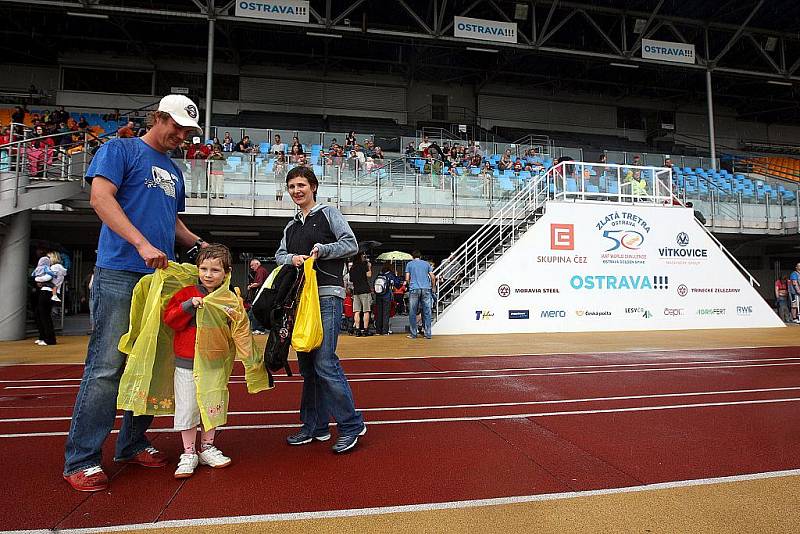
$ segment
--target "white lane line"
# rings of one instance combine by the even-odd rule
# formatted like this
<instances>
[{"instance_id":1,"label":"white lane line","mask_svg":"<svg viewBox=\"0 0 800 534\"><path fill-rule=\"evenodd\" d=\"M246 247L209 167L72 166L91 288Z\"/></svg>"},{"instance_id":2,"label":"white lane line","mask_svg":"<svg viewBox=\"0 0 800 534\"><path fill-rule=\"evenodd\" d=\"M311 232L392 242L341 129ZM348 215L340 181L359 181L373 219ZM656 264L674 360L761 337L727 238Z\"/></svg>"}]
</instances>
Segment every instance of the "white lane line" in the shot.
<instances>
[{"instance_id":1,"label":"white lane line","mask_svg":"<svg viewBox=\"0 0 800 534\"><path fill-rule=\"evenodd\" d=\"M92 534L110 532L120 532L143 529L158 529L241 524L249 523L294 521L351 517L363 517L402 513L413 513L444 510L450 510L519 504L643 492L761 480L796 476L800 475L800 469L788 470L716 477L712 478L682 480L617 488L504 497L484 499L423 503L418 504L365 508L360 508L242 516L204 518L162 521L158 522L75 529L61 529L57 531L62 534ZM50 534L53 530L16 530L7 534Z\"/></svg>"},{"instance_id":2,"label":"white lane line","mask_svg":"<svg viewBox=\"0 0 800 534\"><path fill-rule=\"evenodd\" d=\"M800 390L800 386L790 387L749 389L676 393L599 397L512 402L419 406L374 407L368 408L357 407L357 410L365 412L416 411L505 407L546 405L618 401L684 397L730 395L750 393L761 393L795 391ZM0 423L36 422L49 421L66 421L71 420L71 416L53 416L55 417L0 418ZM299 410L242 411L234 411L228 412L228 416L253 415L277 415L296 414ZM156 418L168 417L172 419L171 415L155 415ZM121 419L123 415L117 415L115 419Z\"/></svg>"},{"instance_id":3,"label":"white lane line","mask_svg":"<svg viewBox=\"0 0 800 534\"><path fill-rule=\"evenodd\" d=\"M619 413L668 410L747 405L773 404L780 403L799 402L800 398L784 398L782 399L771 399L688 404L648 406L623 408L567 411L547 412L461 417L387 420L372 420L366 421L371 425L461 422L546 417ZM220 428L226 430L244 430L290 428L298 428L299 424L267 424L263 425L227 425ZM0 438L12 438L62 436L66 436L69 432L33 432L29 433L0 434ZM148 431L156 433L175 432L172 428L155 428ZM111 432L117 433L118 429ZM329 425L334 426L335 422Z\"/></svg>"},{"instance_id":4,"label":"white lane line","mask_svg":"<svg viewBox=\"0 0 800 534\"><path fill-rule=\"evenodd\" d=\"M350 383L359 382L421 381L445 380L492 379L524 377L549 376L560 376L594 374L625 373L661 372L680 371L694 371L700 369L740 369L785 366L799 366L800 362L788 362L784 363L759 364L681 367L674 367L638 369L623 369L535 373L501 374L465 376L398 377L386 378L362 378L348 379ZM78 384L63 385L2 386L6 390L53 389L56 388L79 388ZM302 384L302 380L275 380L275 384ZM228 384L245 384L245 381L232 381Z\"/></svg>"},{"instance_id":5,"label":"white lane line","mask_svg":"<svg viewBox=\"0 0 800 534\"><path fill-rule=\"evenodd\" d=\"M644 363L608 364L600 364L565 366L515 367L505 368L446 370L426 371L396 371L374 372L347 372L347 377L360 376L384 376L407 375L432 375L470 373L487 373L525 371L552 370L588 369L611 368L651 367L669 365L716 365L730 363L751 363L766 362L799 361L800 357L786 357L784 358L763 358L728 360L708 360ZM61 379L32 379L10 380L0 380L0 383L39 383L62 382L79 382L82 378L63 378ZM232 375L231 379L243 379L245 375Z\"/></svg>"}]
</instances>

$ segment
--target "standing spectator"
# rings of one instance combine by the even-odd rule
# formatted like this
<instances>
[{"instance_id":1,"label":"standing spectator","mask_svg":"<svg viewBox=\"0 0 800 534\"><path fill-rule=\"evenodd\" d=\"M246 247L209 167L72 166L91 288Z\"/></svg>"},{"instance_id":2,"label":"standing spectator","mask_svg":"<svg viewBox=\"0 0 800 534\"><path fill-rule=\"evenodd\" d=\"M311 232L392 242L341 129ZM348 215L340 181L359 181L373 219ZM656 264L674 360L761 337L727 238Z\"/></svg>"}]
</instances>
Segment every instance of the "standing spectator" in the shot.
<instances>
[{"instance_id":1,"label":"standing spectator","mask_svg":"<svg viewBox=\"0 0 800 534\"><path fill-rule=\"evenodd\" d=\"M287 165L286 158L283 152L278 152L273 169L275 180L276 201L281 201L283 198L283 194L285 186L285 180L288 168Z\"/></svg>"},{"instance_id":2,"label":"standing spectator","mask_svg":"<svg viewBox=\"0 0 800 534\"><path fill-rule=\"evenodd\" d=\"M423 157L427 157L427 150L431 143L428 138L427 136L423 136L422 141L419 143L418 148L418 152L423 153Z\"/></svg>"},{"instance_id":3,"label":"standing spectator","mask_svg":"<svg viewBox=\"0 0 800 534\"><path fill-rule=\"evenodd\" d=\"M31 142L28 148L27 153L30 175L37 178L45 176L47 166L52 164L54 141L52 137L41 138L45 135L44 129L41 125L37 125L34 130L34 137L38 138Z\"/></svg>"},{"instance_id":4,"label":"standing spectator","mask_svg":"<svg viewBox=\"0 0 800 534\"><path fill-rule=\"evenodd\" d=\"M372 298L370 285L370 281L372 277L371 263L366 259L366 254L360 253L354 257L352 266L349 270L349 276L350 280L353 285L353 301L354 323L355 335L359 337L371 335L369 329L370 314L372 305Z\"/></svg>"},{"instance_id":5,"label":"standing spectator","mask_svg":"<svg viewBox=\"0 0 800 534\"><path fill-rule=\"evenodd\" d=\"M206 160L210 154L210 149L208 145L201 144L201 137L195 136L192 140L192 144L189 148L186 154L186 159L190 160L191 178L191 198L201 198L206 191Z\"/></svg>"},{"instance_id":6,"label":"standing spectator","mask_svg":"<svg viewBox=\"0 0 800 534\"><path fill-rule=\"evenodd\" d=\"M299 432L287 437L287 444L297 446L330 439L329 422L332 416L337 424L339 436L332 449L336 453L342 453L352 449L367 430L360 412L356 411L351 390L335 352L340 329L345 291L343 285L344 259L358 252L357 241L346 220L336 208L315 202L319 182L312 169L307 167L297 167L287 174L287 189L299 211L287 225L275 256L278 264L299 267L311 256L316 260L323 334L322 346L309 353L298 353L298 362L303 381L300 413L303 424Z\"/></svg>"},{"instance_id":7,"label":"standing spectator","mask_svg":"<svg viewBox=\"0 0 800 534\"><path fill-rule=\"evenodd\" d=\"M486 161L484 165L480 172L480 174L482 185L483 197L488 198L492 195L494 183L494 171L492 167L490 162Z\"/></svg>"},{"instance_id":8,"label":"standing spectator","mask_svg":"<svg viewBox=\"0 0 800 534\"><path fill-rule=\"evenodd\" d=\"M663 166L671 169L673 166L673 164L669 155L666 155L665 158Z\"/></svg>"},{"instance_id":9,"label":"standing spectator","mask_svg":"<svg viewBox=\"0 0 800 534\"><path fill-rule=\"evenodd\" d=\"M354 148L356 144L356 135L355 131L351 131L346 137L344 146L345 150Z\"/></svg>"},{"instance_id":10,"label":"standing spectator","mask_svg":"<svg viewBox=\"0 0 800 534\"><path fill-rule=\"evenodd\" d=\"M792 322L792 317L789 308L788 282L786 274L783 276L778 278L775 283L775 290L776 306L779 317L786 323Z\"/></svg>"},{"instance_id":11,"label":"standing spectator","mask_svg":"<svg viewBox=\"0 0 800 534\"><path fill-rule=\"evenodd\" d=\"M103 223L100 235L93 287L95 318L94 331L90 340L82 379L75 403L66 447L63 477L78 491L100 491L108 488L108 479L101 466L103 443L115 425L118 388L126 357L117 348L121 337L128 330L133 289L141 277L157 268L166 268L169 259L173 259L176 240L184 246L207 246L184 225L176 215L184 209L184 185L181 171L166 154L179 146L192 131L201 129L197 123L198 109L190 99L180 95L168 95L161 100L157 111L150 115L149 121L152 126L142 139L112 139L102 146L91 162L85 178L91 185L91 204ZM153 416L137 416L125 410L115 447L115 461L149 467L164 467L166 456L151 445L145 434L152 421Z\"/></svg>"},{"instance_id":12,"label":"standing spectator","mask_svg":"<svg viewBox=\"0 0 800 534\"><path fill-rule=\"evenodd\" d=\"M274 154L284 153L285 155L288 151L287 150L286 144L281 141L281 136L278 134L274 134L274 142L271 147L271 153Z\"/></svg>"},{"instance_id":13,"label":"standing spectator","mask_svg":"<svg viewBox=\"0 0 800 534\"><path fill-rule=\"evenodd\" d=\"M55 273L50 274L50 268L53 262L52 253L52 251L38 260L37 267L32 274L36 283L36 289L34 299L34 316L39 336L35 343L41 346L55 345L57 343L52 316L53 299L54 277Z\"/></svg>"},{"instance_id":14,"label":"standing spectator","mask_svg":"<svg viewBox=\"0 0 800 534\"><path fill-rule=\"evenodd\" d=\"M797 263L789 278L788 288L791 304L791 312L793 323L800 323L800 319L798 313L800 306L800 263Z\"/></svg>"},{"instance_id":15,"label":"standing spectator","mask_svg":"<svg viewBox=\"0 0 800 534\"><path fill-rule=\"evenodd\" d=\"M211 154L207 158L210 163L208 164L209 180L209 198L225 198L224 185L224 173L225 157L221 151L221 145L213 145Z\"/></svg>"},{"instance_id":16,"label":"standing spectator","mask_svg":"<svg viewBox=\"0 0 800 534\"><path fill-rule=\"evenodd\" d=\"M417 315L421 305L422 323L425 338L430 339L431 335L432 312L433 298L432 292L436 279L430 264L422 260L420 251L414 250L412 254L412 260L406 266L405 277L409 293L409 319L410 333L407 337L413 339L417 339Z\"/></svg>"},{"instance_id":17,"label":"standing spectator","mask_svg":"<svg viewBox=\"0 0 800 534\"><path fill-rule=\"evenodd\" d=\"M249 264L250 271L253 273L253 281L247 286L248 292L248 302L252 304L259 290L266 280L269 274L258 259L252 259ZM259 322L250 309L248 315L251 325L251 330L254 335L262 335L266 333L266 328Z\"/></svg>"},{"instance_id":18,"label":"standing spectator","mask_svg":"<svg viewBox=\"0 0 800 534\"><path fill-rule=\"evenodd\" d=\"M376 306L375 317L375 327L377 335L388 335L391 333L390 326L390 312L394 288L399 284L393 267L391 262L386 261L382 266L379 274L376 278L373 284L373 289L375 293L375 302Z\"/></svg>"}]
</instances>

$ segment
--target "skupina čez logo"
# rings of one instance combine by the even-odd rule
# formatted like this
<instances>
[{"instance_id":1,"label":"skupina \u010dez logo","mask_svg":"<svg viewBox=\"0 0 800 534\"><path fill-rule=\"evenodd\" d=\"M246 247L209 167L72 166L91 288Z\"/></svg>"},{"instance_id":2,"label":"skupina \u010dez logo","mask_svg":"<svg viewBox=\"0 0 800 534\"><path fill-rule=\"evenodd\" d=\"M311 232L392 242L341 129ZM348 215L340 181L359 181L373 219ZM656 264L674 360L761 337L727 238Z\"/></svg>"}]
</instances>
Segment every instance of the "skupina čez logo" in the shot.
<instances>
[{"instance_id":1,"label":"skupina \u010dez logo","mask_svg":"<svg viewBox=\"0 0 800 534\"><path fill-rule=\"evenodd\" d=\"M650 232L651 228L647 221L636 214L625 212L616 211L608 214L596 223L595 227L606 241L607 248L601 255L602 262L608 264L623 264L628 265L645 263L647 255L640 250L644 243L646 237Z\"/></svg>"},{"instance_id":2,"label":"skupina \u010dez logo","mask_svg":"<svg viewBox=\"0 0 800 534\"><path fill-rule=\"evenodd\" d=\"M686 232L680 232L676 235L675 242L677 247L666 246L658 248L659 257L670 264L692 264L696 265L708 257L708 249L690 247L690 238Z\"/></svg>"}]
</instances>

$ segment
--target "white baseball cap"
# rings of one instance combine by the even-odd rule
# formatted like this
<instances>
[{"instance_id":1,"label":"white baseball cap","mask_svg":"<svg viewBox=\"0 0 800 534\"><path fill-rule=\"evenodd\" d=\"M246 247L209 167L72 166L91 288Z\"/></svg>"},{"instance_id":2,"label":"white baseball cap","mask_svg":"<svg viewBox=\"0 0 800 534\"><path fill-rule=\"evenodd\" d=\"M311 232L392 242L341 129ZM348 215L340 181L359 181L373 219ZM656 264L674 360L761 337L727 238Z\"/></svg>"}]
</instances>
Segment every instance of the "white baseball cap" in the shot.
<instances>
[{"instance_id":1,"label":"white baseball cap","mask_svg":"<svg viewBox=\"0 0 800 534\"><path fill-rule=\"evenodd\" d=\"M199 114L198 108L193 101L184 95L171 94L162 98L158 107L158 111L169 113L170 116L180 125L184 127L191 127L201 129L197 121Z\"/></svg>"}]
</instances>

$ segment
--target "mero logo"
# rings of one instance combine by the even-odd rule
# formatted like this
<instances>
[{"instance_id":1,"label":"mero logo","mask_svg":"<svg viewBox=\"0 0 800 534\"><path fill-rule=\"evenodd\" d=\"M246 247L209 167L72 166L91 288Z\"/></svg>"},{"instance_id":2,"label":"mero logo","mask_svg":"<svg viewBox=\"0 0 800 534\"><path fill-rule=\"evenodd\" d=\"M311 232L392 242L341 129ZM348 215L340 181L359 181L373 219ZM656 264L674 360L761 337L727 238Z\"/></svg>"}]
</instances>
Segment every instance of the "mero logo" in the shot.
<instances>
[{"instance_id":1,"label":"mero logo","mask_svg":"<svg viewBox=\"0 0 800 534\"><path fill-rule=\"evenodd\" d=\"M688 294L689 291L687 286L684 284L680 284L677 289L677 292L679 296L684 297Z\"/></svg>"},{"instance_id":2,"label":"mero logo","mask_svg":"<svg viewBox=\"0 0 800 534\"><path fill-rule=\"evenodd\" d=\"M574 250L574 224L550 224L551 250Z\"/></svg>"},{"instance_id":3,"label":"mero logo","mask_svg":"<svg viewBox=\"0 0 800 534\"><path fill-rule=\"evenodd\" d=\"M511 293L511 289L509 285L507 284L501 284L498 288L497 292L500 297L508 297Z\"/></svg>"},{"instance_id":4,"label":"mero logo","mask_svg":"<svg viewBox=\"0 0 800 534\"><path fill-rule=\"evenodd\" d=\"M567 313L563 310L543 310L539 313L541 318L565 318Z\"/></svg>"},{"instance_id":5,"label":"mero logo","mask_svg":"<svg viewBox=\"0 0 800 534\"><path fill-rule=\"evenodd\" d=\"M677 234L676 238L676 242L679 246L684 247L688 246L689 242L689 237L687 233L685 232L681 232Z\"/></svg>"}]
</instances>

